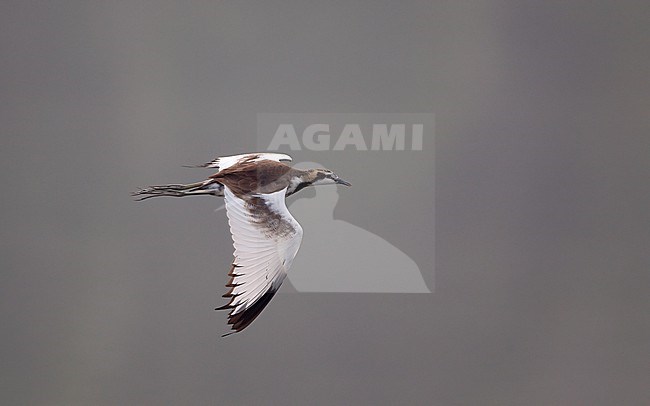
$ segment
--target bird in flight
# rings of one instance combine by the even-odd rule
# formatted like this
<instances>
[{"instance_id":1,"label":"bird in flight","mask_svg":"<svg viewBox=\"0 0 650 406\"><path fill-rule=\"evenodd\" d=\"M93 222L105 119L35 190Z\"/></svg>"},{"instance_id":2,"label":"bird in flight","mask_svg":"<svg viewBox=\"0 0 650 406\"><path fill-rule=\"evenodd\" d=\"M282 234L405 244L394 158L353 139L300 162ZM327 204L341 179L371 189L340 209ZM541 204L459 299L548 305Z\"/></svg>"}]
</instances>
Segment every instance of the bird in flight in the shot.
<instances>
[{"instance_id":1,"label":"bird in flight","mask_svg":"<svg viewBox=\"0 0 650 406\"><path fill-rule=\"evenodd\" d=\"M292 161L289 155L275 153L252 153L218 158L210 162L195 167L213 168L218 171L203 181L189 184L174 184L151 186L132 193L139 200L165 196L178 197L201 195L223 196L234 247L234 259L229 272L230 279L226 285L228 291L223 295L229 302L215 310L229 310L228 323L233 331L223 336L239 332L249 326L268 304L280 287L299 249L303 233L302 228L288 210L285 203L285 197L293 194L308 186L331 184L351 185L327 169L298 170L284 163Z\"/></svg>"}]
</instances>

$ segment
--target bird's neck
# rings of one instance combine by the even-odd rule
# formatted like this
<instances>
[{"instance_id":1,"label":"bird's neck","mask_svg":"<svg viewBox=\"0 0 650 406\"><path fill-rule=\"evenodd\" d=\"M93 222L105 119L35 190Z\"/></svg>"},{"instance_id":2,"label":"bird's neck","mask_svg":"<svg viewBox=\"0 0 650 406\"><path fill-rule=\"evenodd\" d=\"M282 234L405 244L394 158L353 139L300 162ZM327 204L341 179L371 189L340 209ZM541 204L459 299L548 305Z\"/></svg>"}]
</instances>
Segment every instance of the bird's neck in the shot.
<instances>
[{"instance_id":1,"label":"bird's neck","mask_svg":"<svg viewBox=\"0 0 650 406\"><path fill-rule=\"evenodd\" d=\"M307 171L295 170L291 175L289 179L289 183L287 191L287 196L291 195L312 184L313 180L311 174Z\"/></svg>"}]
</instances>

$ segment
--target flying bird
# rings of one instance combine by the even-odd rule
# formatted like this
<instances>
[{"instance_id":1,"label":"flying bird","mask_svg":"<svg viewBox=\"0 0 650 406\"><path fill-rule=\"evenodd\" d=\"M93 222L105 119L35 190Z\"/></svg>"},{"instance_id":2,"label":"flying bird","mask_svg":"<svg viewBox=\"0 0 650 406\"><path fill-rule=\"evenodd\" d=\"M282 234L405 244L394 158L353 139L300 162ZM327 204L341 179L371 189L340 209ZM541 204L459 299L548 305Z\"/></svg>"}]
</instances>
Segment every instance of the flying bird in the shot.
<instances>
[{"instance_id":1,"label":"flying bird","mask_svg":"<svg viewBox=\"0 0 650 406\"><path fill-rule=\"evenodd\" d=\"M280 287L299 249L303 233L302 228L286 207L285 198L309 186L332 184L351 185L327 169L300 170L285 164L292 161L290 155L274 153L251 153L217 158L210 162L193 167L213 168L218 171L203 181L189 184L174 184L151 186L132 193L140 200L163 196L178 197L208 195L224 197L226 210L234 247L234 259L229 272L230 279L226 285L228 291L222 296L229 299L228 303L215 310L229 310L228 323L233 331L223 336L239 332L249 326L268 304Z\"/></svg>"}]
</instances>

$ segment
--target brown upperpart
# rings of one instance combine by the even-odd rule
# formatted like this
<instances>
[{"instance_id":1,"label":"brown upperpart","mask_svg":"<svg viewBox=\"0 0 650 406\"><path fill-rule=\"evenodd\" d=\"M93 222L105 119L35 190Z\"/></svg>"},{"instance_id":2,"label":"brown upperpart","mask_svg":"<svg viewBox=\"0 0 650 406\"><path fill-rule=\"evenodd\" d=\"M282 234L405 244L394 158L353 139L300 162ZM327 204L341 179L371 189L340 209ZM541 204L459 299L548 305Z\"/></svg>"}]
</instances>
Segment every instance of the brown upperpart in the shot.
<instances>
[{"instance_id":1,"label":"brown upperpart","mask_svg":"<svg viewBox=\"0 0 650 406\"><path fill-rule=\"evenodd\" d=\"M290 185L290 181L292 177L301 175L302 171L293 168L283 163L270 160L263 160L256 162L244 161L224 169L209 177L229 188L237 197L242 198L248 195L255 193L267 194L279 191Z\"/></svg>"}]
</instances>

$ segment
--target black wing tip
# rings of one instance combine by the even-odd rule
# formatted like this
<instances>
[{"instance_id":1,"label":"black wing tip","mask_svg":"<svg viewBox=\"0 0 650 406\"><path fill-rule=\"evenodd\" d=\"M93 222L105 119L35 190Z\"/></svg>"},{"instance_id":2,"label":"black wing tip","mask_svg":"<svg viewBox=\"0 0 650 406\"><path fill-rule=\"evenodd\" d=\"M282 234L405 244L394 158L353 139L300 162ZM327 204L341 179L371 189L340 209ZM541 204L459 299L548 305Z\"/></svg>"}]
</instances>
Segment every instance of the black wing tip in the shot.
<instances>
[{"instance_id":1,"label":"black wing tip","mask_svg":"<svg viewBox=\"0 0 650 406\"><path fill-rule=\"evenodd\" d=\"M221 336L224 337L235 333L240 332L250 325L261 313L274 296L278 289L271 288L265 293L254 303L249 308L234 314L232 310L228 317L227 325L231 325L233 331ZM231 310L235 308L232 304L232 298L231 301L225 305L217 308L214 310Z\"/></svg>"},{"instance_id":2,"label":"black wing tip","mask_svg":"<svg viewBox=\"0 0 650 406\"><path fill-rule=\"evenodd\" d=\"M277 291L277 289L271 288L265 293L254 303L247 309L236 314L230 314L229 317L228 324L231 324L234 330L241 331L251 324L261 313L272 299Z\"/></svg>"}]
</instances>

